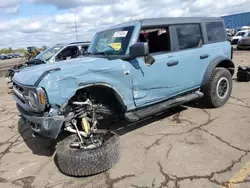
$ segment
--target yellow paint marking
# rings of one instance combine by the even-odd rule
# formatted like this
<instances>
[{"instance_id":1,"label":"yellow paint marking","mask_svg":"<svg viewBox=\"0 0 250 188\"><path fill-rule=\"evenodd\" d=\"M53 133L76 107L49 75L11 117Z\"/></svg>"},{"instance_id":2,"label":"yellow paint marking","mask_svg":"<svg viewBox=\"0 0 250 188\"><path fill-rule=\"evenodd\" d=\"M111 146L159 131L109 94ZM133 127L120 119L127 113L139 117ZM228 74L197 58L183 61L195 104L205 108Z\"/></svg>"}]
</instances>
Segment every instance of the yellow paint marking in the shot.
<instances>
[{"instance_id":1,"label":"yellow paint marking","mask_svg":"<svg viewBox=\"0 0 250 188\"><path fill-rule=\"evenodd\" d=\"M237 184L234 183L238 183L244 181L248 176L249 174L250 176L250 161L249 161L245 163L239 171L235 173L229 181L230 183L228 184L228 188L237 188Z\"/></svg>"}]
</instances>

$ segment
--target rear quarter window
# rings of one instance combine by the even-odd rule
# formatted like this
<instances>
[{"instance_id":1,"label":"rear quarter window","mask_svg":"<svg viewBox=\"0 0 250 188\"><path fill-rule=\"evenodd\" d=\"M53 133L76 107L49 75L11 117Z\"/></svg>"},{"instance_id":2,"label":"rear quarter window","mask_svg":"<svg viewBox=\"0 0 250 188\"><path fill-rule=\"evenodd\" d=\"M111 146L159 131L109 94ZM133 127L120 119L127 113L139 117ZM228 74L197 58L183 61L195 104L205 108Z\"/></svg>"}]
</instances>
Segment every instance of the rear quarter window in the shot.
<instances>
[{"instance_id":1,"label":"rear quarter window","mask_svg":"<svg viewBox=\"0 0 250 188\"><path fill-rule=\"evenodd\" d=\"M226 39L226 35L224 27L223 22L209 22L207 23L206 24L206 28L208 40L208 42L216 42L228 40Z\"/></svg>"}]
</instances>

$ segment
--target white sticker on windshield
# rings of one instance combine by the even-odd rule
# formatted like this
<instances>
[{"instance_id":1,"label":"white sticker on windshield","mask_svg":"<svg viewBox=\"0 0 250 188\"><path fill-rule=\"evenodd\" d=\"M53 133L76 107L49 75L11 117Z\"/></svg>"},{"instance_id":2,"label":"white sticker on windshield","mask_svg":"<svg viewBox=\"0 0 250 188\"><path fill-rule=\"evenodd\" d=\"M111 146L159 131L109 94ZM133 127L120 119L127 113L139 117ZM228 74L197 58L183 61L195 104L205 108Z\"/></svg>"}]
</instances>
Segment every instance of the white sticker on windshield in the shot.
<instances>
[{"instance_id":1,"label":"white sticker on windshield","mask_svg":"<svg viewBox=\"0 0 250 188\"><path fill-rule=\"evenodd\" d=\"M116 31L113 36L114 38L121 37L126 37L126 36L128 32L129 31Z\"/></svg>"}]
</instances>

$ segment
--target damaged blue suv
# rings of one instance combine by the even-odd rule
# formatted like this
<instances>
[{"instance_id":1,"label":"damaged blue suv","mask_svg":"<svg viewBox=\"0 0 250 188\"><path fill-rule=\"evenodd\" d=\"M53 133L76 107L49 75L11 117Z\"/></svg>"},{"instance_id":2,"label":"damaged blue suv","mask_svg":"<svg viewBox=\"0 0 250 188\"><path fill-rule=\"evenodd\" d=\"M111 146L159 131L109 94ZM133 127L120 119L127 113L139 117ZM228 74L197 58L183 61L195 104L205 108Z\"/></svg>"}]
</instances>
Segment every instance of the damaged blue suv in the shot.
<instances>
[{"instance_id":1,"label":"damaged blue suv","mask_svg":"<svg viewBox=\"0 0 250 188\"><path fill-rule=\"evenodd\" d=\"M51 139L56 139L60 133L65 132L72 133L57 144L56 163L61 172L74 176L81 176L90 175L102 172L112 167L119 159L119 138L115 133L109 130L109 125L115 120L123 118L133 122L153 115L168 109L200 98L210 107L218 108L224 105L230 97L232 89L232 77L234 73L234 64L232 60L232 49L228 41L223 20L219 18L189 18L162 18L146 19L120 24L99 32L95 35L86 53L84 58L64 61L58 64L46 64L25 68L15 75L13 79L14 85L13 90L18 109L23 119L35 133Z\"/></svg>"}]
</instances>

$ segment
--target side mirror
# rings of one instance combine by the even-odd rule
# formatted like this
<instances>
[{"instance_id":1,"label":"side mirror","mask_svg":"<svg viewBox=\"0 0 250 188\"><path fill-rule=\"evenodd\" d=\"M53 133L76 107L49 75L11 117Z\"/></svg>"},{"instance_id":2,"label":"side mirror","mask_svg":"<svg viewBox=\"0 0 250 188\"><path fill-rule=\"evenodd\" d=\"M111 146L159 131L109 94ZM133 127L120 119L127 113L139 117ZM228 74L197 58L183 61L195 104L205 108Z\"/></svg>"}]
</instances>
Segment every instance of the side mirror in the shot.
<instances>
[{"instance_id":1,"label":"side mirror","mask_svg":"<svg viewBox=\"0 0 250 188\"><path fill-rule=\"evenodd\" d=\"M140 42L138 42L136 43L131 46L130 47L129 51L130 53L130 57L134 59L134 58L138 57L142 57L142 56L144 57L149 55L149 48L148 43Z\"/></svg>"}]
</instances>

